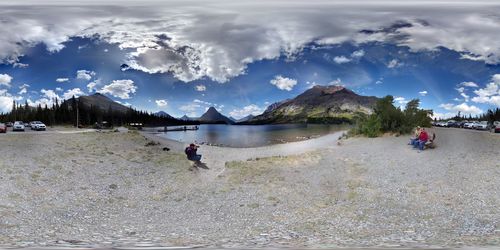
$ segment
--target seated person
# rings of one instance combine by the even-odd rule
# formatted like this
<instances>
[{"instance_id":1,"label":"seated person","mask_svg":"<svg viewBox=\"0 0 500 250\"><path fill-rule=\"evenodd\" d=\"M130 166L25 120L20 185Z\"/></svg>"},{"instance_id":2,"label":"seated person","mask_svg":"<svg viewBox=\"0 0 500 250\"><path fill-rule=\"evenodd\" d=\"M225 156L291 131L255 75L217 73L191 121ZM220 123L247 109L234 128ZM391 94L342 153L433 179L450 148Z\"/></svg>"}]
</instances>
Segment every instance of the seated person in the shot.
<instances>
[{"instance_id":1,"label":"seated person","mask_svg":"<svg viewBox=\"0 0 500 250\"><path fill-rule=\"evenodd\" d=\"M199 147L192 143L185 149L186 156L187 154L187 159L191 161L200 161L202 156L198 154L197 155L197 150Z\"/></svg>"},{"instance_id":2,"label":"seated person","mask_svg":"<svg viewBox=\"0 0 500 250\"><path fill-rule=\"evenodd\" d=\"M414 145L414 148L416 148L418 147L420 151L424 150L425 143L427 142L429 138L427 133L424 128L422 128L418 139Z\"/></svg>"},{"instance_id":3,"label":"seated person","mask_svg":"<svg viewBox=\"0 0 500 250\"><path fill-rule=\"evenodd\" d=\"M209 169L207 165L206 164L201 162L202 155L197 154L197 149L200 147L192 143L185 149L185 150L186 155L188 160L193 161L193 164L190 170L194 170L196 168L201 167L199 168Z\"/></svg>"},{"instance_id":4,"label":"seated person","mask_svg":"<svg viewBox=\"0 0 500 250\"><path fill-rule=\"evenodd\" d=\"M409 141L408 145L416 145L414 144L418 141L421 130L420 126L417 126L414 133L414 137L410 138L410 143Z\"/></svg>"}]
</instances>

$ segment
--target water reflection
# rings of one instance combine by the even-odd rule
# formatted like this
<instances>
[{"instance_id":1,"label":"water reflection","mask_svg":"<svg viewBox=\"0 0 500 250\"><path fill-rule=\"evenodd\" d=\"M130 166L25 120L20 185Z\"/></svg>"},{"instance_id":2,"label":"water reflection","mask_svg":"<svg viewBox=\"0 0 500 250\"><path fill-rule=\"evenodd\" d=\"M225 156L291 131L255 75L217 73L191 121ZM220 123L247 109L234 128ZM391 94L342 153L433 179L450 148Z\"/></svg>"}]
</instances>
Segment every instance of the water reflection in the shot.
<instances>
[{"instance_id":1,"label":"water reflection","mask_svg":"<svg viewBox=\"0 0 500 250\"><path fill-rule=\"evenodd\" d=\"M282 125L243 125L239 126L231 125L200 125L199 130L191 131L179 131L162 133L160 136L187 143L192 142L203 144L209 144L222 146L241 147L255 147L287 142L303 140L317 137L342 130L348 129L350 127L343 125L292 124L284 124Z\"/></svg>"}]
</instances>

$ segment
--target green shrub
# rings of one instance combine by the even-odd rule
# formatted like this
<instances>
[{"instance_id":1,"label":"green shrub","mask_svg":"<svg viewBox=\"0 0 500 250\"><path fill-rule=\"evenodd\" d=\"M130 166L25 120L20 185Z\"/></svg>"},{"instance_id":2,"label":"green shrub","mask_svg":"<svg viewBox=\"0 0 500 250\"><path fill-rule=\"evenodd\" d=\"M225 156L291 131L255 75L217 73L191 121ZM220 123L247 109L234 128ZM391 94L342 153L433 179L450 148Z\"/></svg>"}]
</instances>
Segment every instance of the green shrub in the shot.
<instances>
[{"instance_id":1,"label":"green shrub","mask_svg":"<svg viewBox=\"0 0 500 250\"><path fill-rule=\"evenodd\" d=\"M373 114L368 116L360 113L355 115L356 125L351 131L352 134L360 134L369 137L376 137L382 133L389 132L403 134L410 133L414 127L418 126L425 127L430 127L432 119L430 117L433 111L429 110L418 109L419 99L414 99L407 103L404 111L398 108L393 105L394 100L392 96L389 95L377 101Z\"/></svg>"}]
</instances>

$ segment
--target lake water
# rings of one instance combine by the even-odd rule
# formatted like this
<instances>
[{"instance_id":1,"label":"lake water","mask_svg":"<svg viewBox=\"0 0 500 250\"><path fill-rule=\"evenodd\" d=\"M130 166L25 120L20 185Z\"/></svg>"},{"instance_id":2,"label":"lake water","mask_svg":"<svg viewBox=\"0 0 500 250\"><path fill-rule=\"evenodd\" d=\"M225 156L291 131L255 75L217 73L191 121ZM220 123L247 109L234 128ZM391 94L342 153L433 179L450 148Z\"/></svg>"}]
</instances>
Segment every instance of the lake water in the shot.
<instances>
[{"instance_id":1,"label":"lake water","mask_svg":"<svg viewBox=\"0 0 500 250\"><path fill-rule=\"evenodd\" d=\"M200 144L205 144L235 147L256 147L287 142L304 140L348 129L349 127L345 125L328 125L306 124L288 124L284 125L199 125L199 130L191 131L173 131L159 134L160 136L186 143L194 142Z\"/></svg>"}]
</instances>

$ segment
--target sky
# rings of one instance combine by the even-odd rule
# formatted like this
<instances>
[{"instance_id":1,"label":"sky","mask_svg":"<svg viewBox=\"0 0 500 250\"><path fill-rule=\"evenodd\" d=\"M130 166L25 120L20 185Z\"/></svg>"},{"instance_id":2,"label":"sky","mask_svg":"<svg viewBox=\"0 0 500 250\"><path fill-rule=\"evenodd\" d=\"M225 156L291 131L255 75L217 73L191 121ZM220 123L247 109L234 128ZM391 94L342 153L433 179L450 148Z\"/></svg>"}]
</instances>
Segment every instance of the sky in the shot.
<instances>
[{"instance_id":1,"label":"sky","mask_svg":"<svg viewBox=\"0 0 500 250\"><path fill-rule=\"evenodd\" d=\"M403 106L411 99L420 98L422 108L432 109L437 117L451 117L458 113L476 115L500 106L500 5L497 1L303 1L299 0L241 1L199 0L177 1L87 1L83 4L78 1L19 1L1 0L0 8L0 112L9 112L13 101L34 105L51 105L54 98L62 99L99 92L122 104L153 112L162 110L174 116L199 116L212 105L226 115L236 118L262 113L269 104L293 97L316 85L343 85L361 95L379 96L394 95L396 106Z\"/></svg>"}]
</instances>

